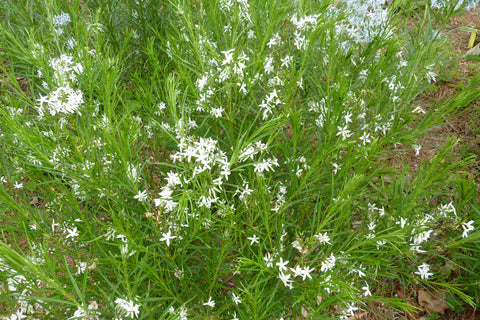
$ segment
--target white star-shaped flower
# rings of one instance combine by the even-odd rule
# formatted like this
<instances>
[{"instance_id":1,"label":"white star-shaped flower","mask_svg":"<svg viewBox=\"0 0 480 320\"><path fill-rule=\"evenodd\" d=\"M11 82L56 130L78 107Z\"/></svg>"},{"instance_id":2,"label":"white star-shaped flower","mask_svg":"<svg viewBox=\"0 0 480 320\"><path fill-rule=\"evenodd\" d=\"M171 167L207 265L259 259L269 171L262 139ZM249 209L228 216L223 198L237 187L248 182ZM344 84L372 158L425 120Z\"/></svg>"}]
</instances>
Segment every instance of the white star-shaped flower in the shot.
<instances>
[{"instance_id":1,"label":"white star-shaped flower","mask_svg":"<svg viewBox=\"0 0 480 320\"><path fill-rule=\"evenodd\" d=\"M276 263L276 266L278 266L279 270L282 272L287 269L286 265L290 262L288 261L283 261L283 257L282 259L281 256L279 262Z\"/></svg>"},{"instance_id":2,"label":"white star-shaped flower","mask_svg":"<svg viewBox=\"0 0 480 320\"><path fill-rule=\"evenodd\" d=\"M421 276L421 279L427 279L433 275L433 273L429 272L430 268L430 267L428 264L424 263L422 265L418 266L418 271L414 273L417 274Z\"/></svg>"},{"instance_id":3,"label":"white star-shaped flower","mask_svg":"<svg viewBox=\"0 0 480 320\"><path fill-rule=\"evenodd\" d=\"M158 241L165 241L168 247L169 245L170 247L170 241L178 237L176 236L171 235L171 230L170 230L166 233L162 233L162 238Z\"/></svg>"},{"instance_id":4,"label":"white star-shaped flower","mask_svg":"<svg viewBox=\"0 0 480 320\"><path fill-rule=\"evenodd\" d=\"M209 297L209 300L205 303L203 303L203 305L213 307L211 308L215 307L215 301L211 299L213 298L211 297Z\"/></svg>"},{"instance_id":5,"label":"white star-shaped flower","mask_svg":"<svg viewBox=\"0 0 480 320\"><path fill-rule=\"evenodd\" d=\"M147 195L148 195L146 190L142 191L139 191L137 195L134 196L134 199L136 199L141 202L143 202L147 200Z\"/></svg>"},{"instance_id":6,"label":"white star-shaped flower","mask_svg":"<svg viewBox=\"0 0 480 320\"><path fill-rule=\"evenodd\" d=\"M258 245L259 241L258 241L259 239L255 234L251 237L247 237L248 240L250 240L250 245L254 245L252 244L257 243Z\"/></svg>"},{"instance_id":7,"label":"white star-shaped flower","mask_svg":"<svg viewBox=\"0 0 480 320\"><path fill-rule=\"evenodd\" d=\"M240 304L241 302L240 298L233 292L232 293L232 299L236 305Z\"/></svg>"}]
</instances>

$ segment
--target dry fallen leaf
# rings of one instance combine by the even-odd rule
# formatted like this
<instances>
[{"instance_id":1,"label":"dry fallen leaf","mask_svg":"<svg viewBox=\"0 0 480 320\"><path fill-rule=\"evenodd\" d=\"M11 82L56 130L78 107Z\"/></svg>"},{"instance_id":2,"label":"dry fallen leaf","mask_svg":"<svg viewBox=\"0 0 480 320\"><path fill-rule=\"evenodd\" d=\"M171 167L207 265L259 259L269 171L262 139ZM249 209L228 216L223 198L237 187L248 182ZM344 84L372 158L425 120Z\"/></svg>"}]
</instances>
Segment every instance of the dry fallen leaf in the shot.
<instances>
[{"instance_id":1,"label":"dry fallen leaf","mask_svg":"<svg viewBox=\"0 0 480 320\"><path fill-rule=\"evenodd\" d=\"M362 220L358 220L354 222L353 221L352 228L353 230L357 230L362 224Z\"/></svg>"},{"instance_id":2,"label":"dry fallen leaf","mask_svg":"<svg viewBox=\"0 0 480 320\"><path fill-rule=\"evenodd\" d=\"M38 197L36 196L34 196L30 202L30 205L35 206L37 206L40 202Z\"/></svg>"},{"instance_id":3,"label":"dry fallen leaf","mask_svg":"<svg viewBox=\"0 0 480 320\"><path fill-rule=\"evenodd\" d=\"M417 291L418 297L418 301L419 305L429 312L433 312L441 314L444 314L447 309L449 309L448 305L445 301L445 291L441 291L434 293L430 293L421 289Z\"/></svg>"},{"instance_id":4,"label":"dry fallen leaf","mask_svg":"<svg viewBox=\"0 0 480 320\"><path fill-rule=\"evenodd\" d=\"M309 313L307 309L303 307L301 309L302 316L305 318L308 318L309 317Z\"/></svg>"},{"instance_id":5,"label":"dry fallen leaf","mask_svg":"<svg viewBox=\"0 0 480 320\"><path fill-rule=\"evenodd\" d=\"M466 54L469 55L476 55L474 56L480 55L480 43L478 44L472 48L467 51Z\"/></svg>"}]
</instances>

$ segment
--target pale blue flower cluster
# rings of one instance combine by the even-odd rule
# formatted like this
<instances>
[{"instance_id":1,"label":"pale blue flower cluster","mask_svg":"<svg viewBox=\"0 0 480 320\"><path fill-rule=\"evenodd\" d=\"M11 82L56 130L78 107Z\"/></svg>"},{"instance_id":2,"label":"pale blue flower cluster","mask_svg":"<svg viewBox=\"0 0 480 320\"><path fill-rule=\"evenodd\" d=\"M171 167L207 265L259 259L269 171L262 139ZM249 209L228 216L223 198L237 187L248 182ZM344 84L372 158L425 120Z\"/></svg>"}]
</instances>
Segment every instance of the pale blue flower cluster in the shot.
<instances>
[{"instance_id":1,"label":"pale blue flower cluster","mask_svg":"<svg viewBox=\"0 0 480 320\"><path fill-rule=\"evenodd\" d=\"M475 9L480 1L478 0L460 0L456 1L442 0L431 0L431 8L438 9L446 8L446 7L450 5L455 5L454 9L457 10L464 6L467 11L471 11L471 10Z\"/></svg>"},{"instance_id":2,"label":"pale blue flower cluster","mask_svg":"<svg viewBox=\"0 0 480 320\"><path fill-rule=\"evenodd\" d=\"M392 36L393 32L392 28L389 24L388 12L385 6L385 1L373 0L362 1L348 0L344 0L346 17L346 24L344 24L344 31L352 38L355 43L365 43L373 41L375 37L382 36L388 38Z\"/></svg>"}]
</instances>

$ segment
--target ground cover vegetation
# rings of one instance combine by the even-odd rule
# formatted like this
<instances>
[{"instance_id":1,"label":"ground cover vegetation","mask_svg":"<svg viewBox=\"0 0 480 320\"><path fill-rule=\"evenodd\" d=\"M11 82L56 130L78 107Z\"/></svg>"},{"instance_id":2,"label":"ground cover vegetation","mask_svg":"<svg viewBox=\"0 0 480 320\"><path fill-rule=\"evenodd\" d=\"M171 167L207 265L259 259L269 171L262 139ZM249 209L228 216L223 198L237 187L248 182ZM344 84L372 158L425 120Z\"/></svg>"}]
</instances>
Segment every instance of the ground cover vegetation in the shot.
<instances>
[{"instance_id":1,"label":"ground cover vegetation","mask_svg":"<svg viewBox=\"0 0 480 320\"><path fill-rule=\"evenodd\" d=\"M451 16L476 7L476 1L404 1L170 0L118 0L26 1L1 0L0 5L1 76L0 89L0 232L0 307L4 319L352 319L364 310L379 315L386 309L391 317L418 311L405 294L415 287L432 294L441 292L450 308L480 305L480 218L476 181L457 174L458 169L472 163L473 157L454 158L455 139L450 139L431 157L413 168L407 165L392 166L388 159L400 154L421 154L421 136L479 97L479 77L467 79L453 98L422 106L416 98L433 87L447 58L440 54L446 43L442 28ZM414 16L421 21L416 27L408 27L405 18Z\"/></svg>"}]
</instances>

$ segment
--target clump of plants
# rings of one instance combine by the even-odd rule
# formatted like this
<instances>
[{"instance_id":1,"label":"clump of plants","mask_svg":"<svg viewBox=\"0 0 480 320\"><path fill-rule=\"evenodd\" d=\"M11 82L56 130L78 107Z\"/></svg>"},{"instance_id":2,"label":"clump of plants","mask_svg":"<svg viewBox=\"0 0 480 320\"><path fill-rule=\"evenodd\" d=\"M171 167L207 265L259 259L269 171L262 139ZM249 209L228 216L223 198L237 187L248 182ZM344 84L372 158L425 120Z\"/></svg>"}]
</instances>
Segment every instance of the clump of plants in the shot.
<instances>
[{"instance_id":1,"label":"clump of plants","mask_svg":"<svg viewBox=\"0 0 480 320\"><path fill-rule=\"evenodd\" d=\"M453 99L429 106L419 104L416 97L434 84L439 63L438 53L445 41L437 28L447 14L454 15L474 3L435 1L420 8L425 28L407 29L402 22L409 3L388 5L383 1L249 1L245 0L135 1L110 0L26 2L3 0L0 7L4 15L0 29L2 68L0 119L0 205L2 240L0 244L0 304L5 319L41 318L76 319L326 319L347 319L364 311L375 312L380 307L399 312L415 311L409 300L394 295L399 285L406 291L418 286L431 291L443 290L465 304L478 304L478 292L453 278L478 277L478 227L479 215L475 184L454 173L470 160L459 162L452 159L453 139L429 159L422 158L422 135L456 108L479 98L478 79L472 79ZM416 167L389 161L399 155L418 158Z\"/></svg>"}]
</instances>

